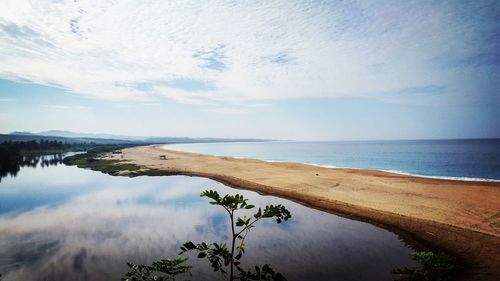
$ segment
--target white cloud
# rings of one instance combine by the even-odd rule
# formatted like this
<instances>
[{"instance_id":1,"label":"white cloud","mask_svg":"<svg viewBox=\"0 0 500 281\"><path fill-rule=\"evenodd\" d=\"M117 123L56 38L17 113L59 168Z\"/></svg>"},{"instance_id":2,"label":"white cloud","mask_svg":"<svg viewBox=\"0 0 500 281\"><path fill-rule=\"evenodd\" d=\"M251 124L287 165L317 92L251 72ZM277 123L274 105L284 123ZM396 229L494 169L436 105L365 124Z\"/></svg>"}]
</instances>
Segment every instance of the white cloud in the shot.
<instances>
[{"instance_id":1,"label":"white cloud","mask_svg":"<svg viewBox=\"0 0 500 281\"><path fill-rule=\"evenodd\" d=\"M210 101L207 96L213 96L214 94L213 92L195 91L185 91L171 88L163 87L155 87L155 92L160 94L170 99L181 103L195 105L199 105L210 106L215 104Z\"/></svg>"},{"instance_id":2,"label":"white cloud","mask_svg":"<svg viewBox=\"0 0 500 281\"><path fill-rule=\"evenodd\" d=\"M88 107L77 105L45 105L45 107L53 109L64 110L83 110L88 109Z\"/></svg>"},{"instance_id":3,"label":"white cloud","mask_svg":"<svg viewBox=\"0 0 500 281\"><path fill-rule=\"evenodd\" d=\"M0 98L0 102L15 102L15 99L7 98Z\"/></svg>"},{"instance_id":4,"label":"white cloud","mask_svg":"<svg viewBox=\"0 0 500 281\"><path fill-rule=\"evenodd\" d=\"M247 108L235 107L216 107L212 108L208 108L204 109L204 111L214 113L227 115L228 114L232 115L237 114L244 114L248 112L249 111Z\"/></svg>"},{"instance_id":5,"label":"white cloud","mask_svg":"<svg viewBox=\"0 0 500 281\"><path fill-rule=\"evenodd\" d=\"M452 3L439 5L432 2L382 2L364 1L319 3L298 1L262 1L253 3L226 1L118 1L41 1L3 0L0 12L0 77L10 79L23 79L42 84L56 84L81 94L104 99L134 99L148 102L160 95L185 104L208 105L221 102L311 97L363 96L425 85L449 85L470 72L438 66L436 62L454 58L461 59L492 50L491 46L482 41L482 34L493 28L484 5ZM161 86L162 83L178 79L212 82L216 89L194 91ZM134 86L144 82L161 84L143 89ZM469 21L460 13L461 9L475 17Z\"/></svg>"}]
</instances>

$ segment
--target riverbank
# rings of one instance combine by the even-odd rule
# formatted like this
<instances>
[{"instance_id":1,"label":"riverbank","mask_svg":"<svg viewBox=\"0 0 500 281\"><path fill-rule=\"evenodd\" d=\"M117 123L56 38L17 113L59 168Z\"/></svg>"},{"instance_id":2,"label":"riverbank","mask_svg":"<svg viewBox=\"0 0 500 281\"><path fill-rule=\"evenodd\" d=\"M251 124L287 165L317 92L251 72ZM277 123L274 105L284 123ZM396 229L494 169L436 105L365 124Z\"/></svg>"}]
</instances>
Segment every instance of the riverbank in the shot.
<instances>
[{"instance_id":1,"label":"riverbank","mask_svg":"<svg viewBox=\"0 0 500 281\"><path fill-rule=\"evenodd\" d=\"M295 163L273 163L250 159L239 159L228 157L220 157L162 149L157 145L124 149L121 154L112 154L107 157L123 160L143 168L144 174L177 174L207 177L235 187L254 190L264 194L280 196L318 208L401 230L433 247L441 248L458 256L473 264L475 275L470 278L478 279L477 273L484 273L484 279L500 277L500 201L500 182L472 182L429 179L369 170L349 169L333 169ZM122 171L124 175L140 175L142 169L128 172Z\"/></svg>"}]
</instances>

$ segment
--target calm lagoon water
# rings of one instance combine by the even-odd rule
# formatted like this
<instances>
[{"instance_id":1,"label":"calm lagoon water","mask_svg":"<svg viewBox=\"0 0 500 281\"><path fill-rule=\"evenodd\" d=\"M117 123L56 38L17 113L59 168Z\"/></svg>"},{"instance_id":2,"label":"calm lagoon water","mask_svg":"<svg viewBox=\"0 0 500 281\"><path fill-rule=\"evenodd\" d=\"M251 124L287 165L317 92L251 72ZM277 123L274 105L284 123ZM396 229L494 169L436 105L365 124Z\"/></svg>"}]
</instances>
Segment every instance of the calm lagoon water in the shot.
<instances>
[{"instance_id":1,"label":"calm lagoon water","mask_svg":"<svg viewBox=\"0 0 500 281\"><path fill-rule=\"evenodd\" d=\"M179 144L166 146L175 149L193 152L223 156L228 156L285 162L297 162L315 164L330 167L345 167L383 170L424 176L478 180L500 180L500 139L480 139L478 140L412 140L390 141L345 141L323 142L288 142L282 141L274 142L231 143Z\"/></svg>"},{"instance_id":2,"label":"calm lagoon water","mask_svg":"<svg viewBox=\"0 0 500 281\"><path fill-rule=\"evenodd\" d=\"M153 260L177 255L180 244L188 240L222 242L228 240L229 222L223 209L208 204L206 199L200 198L199 193L206 189L214 189L222 193L243 194L258 206L273 203L285 204L293 216L291 220L280 225L270 221L261 222L249 235L246 244L247 253L242 262L249 266L268 263L291 280L393 280L392 268L413 265L409 258L410 249L393 233L366 223L351 220L316 210L282 199L230 188L209 179L183 176L155 177L142 176L134 178L116 177L61 164L54 160L51 165L41 164L22 167L16 176L6 176L0 183L0 270L6 281L21 280L119 280L127 270L126 261L149 263ZM221 280L220 276L214 273L202 262L193 257L189 262L195 266L191 280Z\"/></svg>"}]
</instances>

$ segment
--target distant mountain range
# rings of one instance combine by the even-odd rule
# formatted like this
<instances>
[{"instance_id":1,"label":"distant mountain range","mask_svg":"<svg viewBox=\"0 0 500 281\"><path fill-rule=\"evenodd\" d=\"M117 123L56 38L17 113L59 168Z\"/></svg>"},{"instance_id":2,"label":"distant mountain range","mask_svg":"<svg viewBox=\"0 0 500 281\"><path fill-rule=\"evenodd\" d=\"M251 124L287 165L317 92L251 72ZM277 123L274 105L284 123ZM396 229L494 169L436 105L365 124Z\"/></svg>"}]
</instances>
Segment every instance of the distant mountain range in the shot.
<instances>
[{"instance_id":1,"label":"distant mountain range","mask_svg":"<svg viewBox=\"0 0 500 281\"><path fill-rule=\"evenodd\" d=\"M80 133L68 131L52 130L36 133L24 131L18 131L7 134L0 134L0 142L11 140L14 141L26 141L44 139L61 141L66 143L79 142L94 142L100 144L113 144L136 143L152 144L161 143L171 144L174 143L197 143L220 142L231 142L268 141L263 139L247 139L209 138L170 137L154 137L132 136L108 134Z\"/></svg>"},{"instance_id":2,"label":"distant mountain range","mask_svg":"<svg viewBox=\"0 0 500 281\"><path fill-rule=\"evenodd\" d=\"M15 132L10 133L10 135L19 135L42 136L52 136L68 138L88 138L109 139L132 140L141 140L149 138L147 137L135 137L123 135L104 134L86 133L80 133L68 131L56 130L51 130L49 131L45 131L37 133L29 132L25 131Z\"/></svg>"}]
</instances>

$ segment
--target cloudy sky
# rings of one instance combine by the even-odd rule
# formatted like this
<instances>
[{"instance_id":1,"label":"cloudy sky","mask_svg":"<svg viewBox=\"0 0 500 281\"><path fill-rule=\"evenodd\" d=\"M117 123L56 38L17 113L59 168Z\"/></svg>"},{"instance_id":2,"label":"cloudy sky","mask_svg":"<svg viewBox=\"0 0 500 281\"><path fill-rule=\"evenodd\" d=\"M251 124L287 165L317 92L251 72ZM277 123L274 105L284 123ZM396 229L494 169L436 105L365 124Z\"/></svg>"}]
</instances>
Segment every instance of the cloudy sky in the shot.
<instances>
[{"instance_id":1,"label":"cloudy sky","mask_svg":"<svg viewBox=\"0 0 500 281\"><path fill-rule=\"evenodd\" d=\"M161 136L246 137L309 140L440 138L500 137L500 1L348 1L124 1L2 0L0 11L0 132L25 130L38 131L54 129L87 132Z\"/></svg>"}]
</instances>

